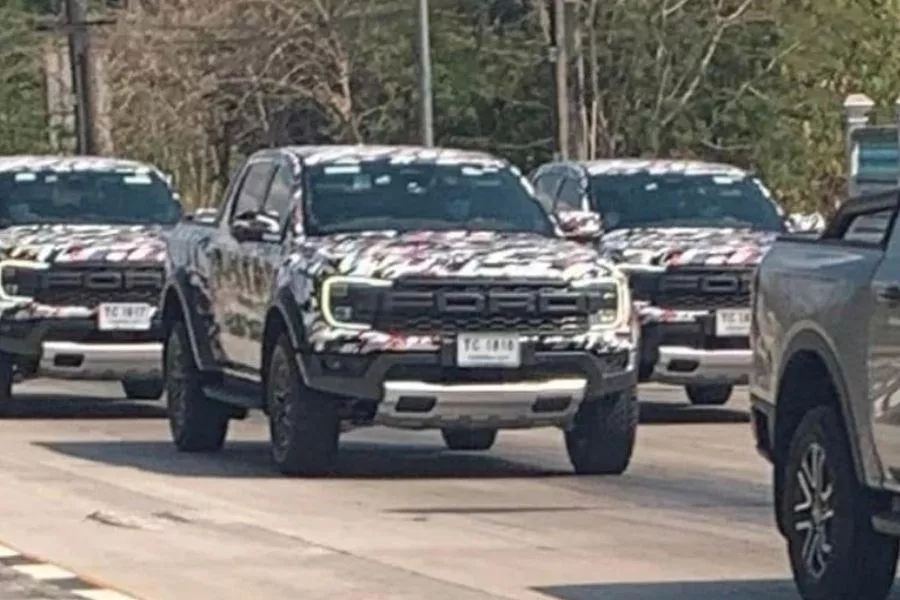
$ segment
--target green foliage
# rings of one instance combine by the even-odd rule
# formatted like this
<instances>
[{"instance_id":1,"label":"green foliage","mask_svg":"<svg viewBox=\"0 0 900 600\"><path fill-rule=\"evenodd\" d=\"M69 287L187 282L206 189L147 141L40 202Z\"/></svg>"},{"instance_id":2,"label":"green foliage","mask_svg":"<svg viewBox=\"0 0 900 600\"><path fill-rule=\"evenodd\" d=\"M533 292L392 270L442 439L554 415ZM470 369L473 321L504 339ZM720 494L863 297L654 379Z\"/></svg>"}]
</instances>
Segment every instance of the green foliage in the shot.
<instances>
[{"instance_id":1,"label":"green foliage","mask_svg":"<svg viewBox=\"0 0 900 600\"><path fill-rule=\"evenodd\" d=\"M43 151L48 141L46 125L44 97L41 77L39 40L29 20L24 1L15 0L4 3L0 10L0 154Z\"/></svg>"},{"instance_id":2,"label":"green foliage","mask_svg":"<svg viewBox=\"0 0 900 600\"><path fill-rule=\"evenodd\" d=\"M844 192L844 152L841 101L847 93L864 92L879 101L888 116L900 88L900 11L897 0L717 0L710 2L673 2L669 0L578 0L570 88L573 147L581 156L682 156L724 161L759 170L790 210L828 210ZM121 15L120 24L97 33L106 42L115 152L155 161L176 175L188 201L214 204L236 160L259 146L292 143L355 142L416 143L419 139L415 3L402 0L195 0L153 4L154 8ZM539 0L433 0L431 11L436 137L440 145L483 148L505 155L527 170L551 157L556 146L554 72L549 53L552 33L551 3ZM25 15L56 11L54 0L7 0L0 9L0 152L42 150L48 137L40 76L40 42Z\"/></svg>"}]
</instances>

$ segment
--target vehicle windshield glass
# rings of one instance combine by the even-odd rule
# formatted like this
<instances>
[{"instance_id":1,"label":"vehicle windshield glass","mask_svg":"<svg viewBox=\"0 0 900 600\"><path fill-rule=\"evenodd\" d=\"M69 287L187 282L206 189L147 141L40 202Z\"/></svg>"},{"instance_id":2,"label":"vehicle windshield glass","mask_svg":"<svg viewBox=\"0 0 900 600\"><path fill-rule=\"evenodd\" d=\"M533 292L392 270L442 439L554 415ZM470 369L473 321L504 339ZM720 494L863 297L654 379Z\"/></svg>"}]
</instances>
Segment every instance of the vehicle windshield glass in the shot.
<instances>
[{"instance_id":1,"label":"vehicle windshield glass","mask_svg":"<svg viewBox=\"0 0 900 600\"><path fill-rule=\"evenodd\" d=\"M181 211L170 188L157 174L148 172L78 171L61 172L24 170L10 173L0 173L0 226L35 224L173 224L180 218Z\"/></svg>"},{"instance_id":2,"label":"vehicle windshield glass","mask_svg":"<svg viewBox=\"0 0 900 600\"><path fill-rule=\"evenodd\" d=\"M781 231L784 227L783 221L763 184L752 176L635 173L592 176L592 195L598 212L602 215L605 229L669 227L714 227L743 228L767 231Z\"/></svg>"},{"instance_id":3,"label":"vehicle windshield glass","mask_svg":"<svg viewBox=\"0 0 900 600\"><path fill-rule=\"evenodd\" d=\"M548 215L519 175L505 165L461 164L391 164L387 160L359 165L320 165L307 168L306 216L308 233L312 235L387 230L407 231L426 230L481 230L511 232L531 232L547 236L556 235Z\"/></svg>"}]
</instances>

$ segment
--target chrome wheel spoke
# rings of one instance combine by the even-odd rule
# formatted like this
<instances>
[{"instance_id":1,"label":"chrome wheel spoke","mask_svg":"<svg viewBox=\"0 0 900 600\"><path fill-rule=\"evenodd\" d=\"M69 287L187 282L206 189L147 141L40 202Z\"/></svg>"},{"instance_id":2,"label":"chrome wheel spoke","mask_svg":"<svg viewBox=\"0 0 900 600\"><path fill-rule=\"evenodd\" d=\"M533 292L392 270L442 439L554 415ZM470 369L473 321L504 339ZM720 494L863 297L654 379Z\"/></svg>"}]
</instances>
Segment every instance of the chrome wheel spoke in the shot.
<instances>
[{"instance_id":1,"label":"chrome wheel spoke","mask_svg":"<svg viewBox=\"0 0 900 600\"><path fill-rule=\"evenodd\" d=\"M831 503L835 490L835 486L828 468L826 450L818 443L814 442L809 445L796 472L797 487L794 493L794 523L795 541L800 547L800 557L807 572L814 578L821 578L826 571L833 552L833 547L829 540L830 534L830 524L836 513Z\"/></svg>"}]
</instances>

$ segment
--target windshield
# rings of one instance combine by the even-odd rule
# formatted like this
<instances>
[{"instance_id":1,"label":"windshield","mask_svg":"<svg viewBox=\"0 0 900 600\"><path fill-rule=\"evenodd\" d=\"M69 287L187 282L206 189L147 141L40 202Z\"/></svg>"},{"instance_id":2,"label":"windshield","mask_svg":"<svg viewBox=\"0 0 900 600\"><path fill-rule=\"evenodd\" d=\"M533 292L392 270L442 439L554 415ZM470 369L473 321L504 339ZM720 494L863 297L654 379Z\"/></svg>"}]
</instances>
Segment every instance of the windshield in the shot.
<instances>
[{"instance_id":1,"label":"windshield","mask_svg":"<svg viewBox=\"0 0 900 600\"><path fill-rule=\"evenodd\" d=\"M420 230L481 230L511 232L531 232L547 236L555 236L555 230L547 214L522 179L507 166L476 164L391 164L387 160L359 165L325 165L310 167L307 171L306 217L308 233L312 235L383 230L413 231Z\"/></svg>"},{"instance_id":2,"label":"windshield","mask_svg":"<svg viewBox=\"0 0 900 600\"><path fill-rule=\"evenodd\" d=\"M0 226L35 224L174 224L179 219L181 211L168 185L157 174L138 171L125 172L103 171L50 172L21 171L0 174Z\"/></svg>"},{"instance_id":3,"label":"windshield","mask_svg":"<svg viewBox=\"0 0 900 600\"><path fill-rule=\"evenodd\" d=\"M639 173L593 176L592 181L592 192L597 211L602 215L605 229L668 227L711 227L745 228L768 231L780 231L784 229L783 221L763 184L751 176Z\"/></svg>"}]
</instances>

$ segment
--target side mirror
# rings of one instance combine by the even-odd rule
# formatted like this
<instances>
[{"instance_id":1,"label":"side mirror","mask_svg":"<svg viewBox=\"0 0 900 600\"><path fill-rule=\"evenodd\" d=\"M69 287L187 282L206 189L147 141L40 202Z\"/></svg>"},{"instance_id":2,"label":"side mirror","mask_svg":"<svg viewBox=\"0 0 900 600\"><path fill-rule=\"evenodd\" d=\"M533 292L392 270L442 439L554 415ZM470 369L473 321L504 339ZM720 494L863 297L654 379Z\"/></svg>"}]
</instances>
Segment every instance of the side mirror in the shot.
<instances>
[{"instance_id":1,"label":"side mirror","mask_svg":"<svg viewBox=\"0 0 900 600\"><path fill-rule=\"evenodd\" d=\"M570 210L556 212L555 218L563 235L565 238L583 242L592 242L597 240L602 236L603 230L603 226L602 219L599 214L590 211Z\"/></svg>"},{"instance_id":2,"label":"side mirror","mask_svg":"<svg viewBox=\"0 0 900 600\"><path fill-rule=\"evenodd\" d=\"M269 235L278 234L278 222L273 219L269 216L261 213L246 213L235 218L231 225L231 232L235 239L240 242L255 242L262 241Z\"/></svg>"}]
</instances>

